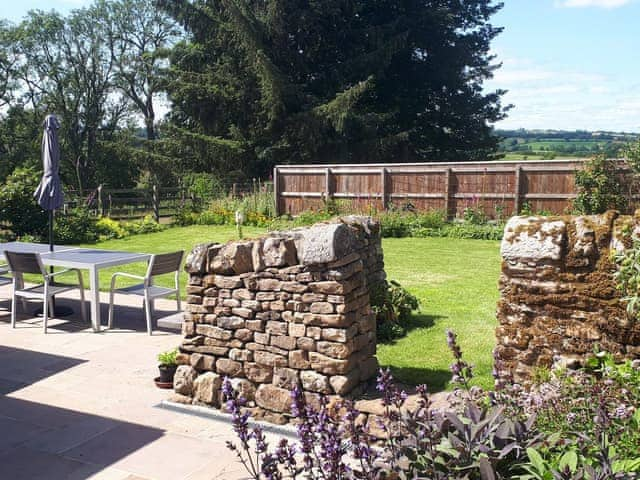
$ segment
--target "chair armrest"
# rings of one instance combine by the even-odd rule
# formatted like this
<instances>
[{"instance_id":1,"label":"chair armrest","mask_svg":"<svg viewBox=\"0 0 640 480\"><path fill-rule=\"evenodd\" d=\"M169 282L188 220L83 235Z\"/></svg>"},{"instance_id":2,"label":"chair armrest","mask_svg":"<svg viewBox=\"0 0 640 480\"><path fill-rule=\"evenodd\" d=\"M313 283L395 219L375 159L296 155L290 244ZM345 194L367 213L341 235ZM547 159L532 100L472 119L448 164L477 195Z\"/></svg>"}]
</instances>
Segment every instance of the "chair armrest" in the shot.
<instances>
[{"instance_id":1,"label":"chair armrest","mask_svg":"<svg viewBox=\"0 0 640 480\"><path fill-rule=\"evenodd\" d=\"M68 268L70 269L65 269L57 272L51 273L47 273L47 275L50 279L51 278L67 273L72 272L80 272L80 270L75 268Z\"/></svg>"},{"instance_id":2,"label":"chair armrest","mask_svg":"<svg viewBox=\"0 0 640 480\"><path fill-rule=\"evenodd\" d=\"M112 276L112 281L115 277L120 276L144 281L146 278L142 276L132 274L123 272L115 272Z\"/></svg>"},{"instance_id":3,"label":"chair armrest","mask_svg":"<svg viewBox=\"0 0 640 480\"><path fill-rule=\"evenodd\" d=\"M148 282L147 278L142 276L127 273L123 272L117 272L112 275L110 283L110 291L113 291L115 287L117 277L122 277L134 279L138 280L142 280L145 284L145 286Z\"/></svg>"}]
</instances>

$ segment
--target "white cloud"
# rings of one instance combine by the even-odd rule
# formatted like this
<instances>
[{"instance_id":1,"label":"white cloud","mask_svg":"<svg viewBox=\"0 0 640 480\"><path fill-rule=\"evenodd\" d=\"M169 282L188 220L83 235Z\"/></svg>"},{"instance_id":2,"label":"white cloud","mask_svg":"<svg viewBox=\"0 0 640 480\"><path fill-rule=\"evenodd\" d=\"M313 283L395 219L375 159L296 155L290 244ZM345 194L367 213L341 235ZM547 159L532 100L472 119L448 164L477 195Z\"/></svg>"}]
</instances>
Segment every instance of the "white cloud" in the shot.
<instances>
[{"instance_id":1,"label":"white cloud","mask_svg":"<svg viewBox=\"0 0 640 480\"><path fill-rule=\"evenodd\" d=\"M629 4L634 0L565 0L561 1L557 1L555 6L564 7L574 8L589 7L596 7L609 9L621 7L625 5Z\"/></svg>"},{"instance_id":2,"label":"white cloud","mask_svg":"<svg viewBox=\"0 0 640 480\"><path fill-rule=\"evenodd\" d=\"M536 63L528 59L503 57L498 56L503 62L503 67L496 72L494 79L486 83L487 90L500 89L509 90L503 98L503 103L514 105L507 118L497 124L498 128L564 129L611 130L640 131L640 100L637 93L640 87L628 76L610 74L606 75Z\"/></svg>"}]
</instances>

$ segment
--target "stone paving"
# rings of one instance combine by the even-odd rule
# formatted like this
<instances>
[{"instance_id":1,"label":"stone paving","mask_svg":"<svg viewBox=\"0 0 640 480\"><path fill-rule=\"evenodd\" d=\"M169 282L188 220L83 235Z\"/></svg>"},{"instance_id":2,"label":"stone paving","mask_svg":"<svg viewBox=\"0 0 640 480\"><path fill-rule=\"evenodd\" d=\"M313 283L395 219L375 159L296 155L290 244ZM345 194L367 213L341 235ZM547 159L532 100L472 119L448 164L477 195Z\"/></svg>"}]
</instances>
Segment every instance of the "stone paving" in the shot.
<instances>
[{"instance_id":1,"label":"stone paving","mask_svg":"<svg viewBox=\"0 0 640 480\"><path fill-rule=\"evenodd\" d=\"M118 296L114 329L95 334L75 315L63 320L51 320L48 334L43 334L40 319L21 312L16 330L10 327L10 287L0 288L0 479L25 480L89 479L100 480L233 480L247 478L243 468L224 443L235 438L229 424L223 421L198 417L160 408L159 403L168 396L167 391L156 389L152 379L157 375L156 353L176 347L180 341L179 332L155 331L151 337L146 334L143 313L137 299ZM158 300L155 317L160 317L173 313L175 302ZM77 296L74 292L58 301L79 311ZM105 294L102 305L105 320L107 299ZM29 312L36 308L36 303L30 305Z\"/></svg>"}]
</instances>

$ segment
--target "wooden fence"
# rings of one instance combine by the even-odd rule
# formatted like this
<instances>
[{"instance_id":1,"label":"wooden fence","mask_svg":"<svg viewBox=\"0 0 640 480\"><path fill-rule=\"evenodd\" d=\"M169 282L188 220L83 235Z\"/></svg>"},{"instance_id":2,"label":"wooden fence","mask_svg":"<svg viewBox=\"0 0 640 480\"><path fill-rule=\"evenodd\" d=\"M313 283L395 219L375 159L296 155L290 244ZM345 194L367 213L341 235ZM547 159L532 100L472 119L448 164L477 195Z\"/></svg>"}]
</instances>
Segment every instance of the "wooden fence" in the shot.
<instances>
[{"instance_id":1,"label":"wooden fence","mask_svg":"<svg viewBox=\"0 0 640 480\"><path fill-rule=\"evenodd\" d=\"M573 160L472 162L464 163L374 164L333 165L279 165L274 170L276 213L295 215L305 210L322 208L327 200L334 200L351 204L350 208L356 211L363 211L387 209L392 205L398 208L414 208L418 210L440 209L446 211L449 217L460 216L466 207L481 208L489 217L511 215L527 206L530 210L557 213L564 213L575 197L575 172L582 167L584 159Z\"/></svg>"},{"instance_id":2,"label":"wooden fence","mask_svg":"<svg viewBox=\"0 0 640 480\"><path fill-rule=\"evenodd\" d=\"M97 215L109 217L118 220L135 220L150 215L158 222L171 222L176 213L183 207L202 207L215 198L227 197L238 198L255 193L257 189L270 187L270 185L254 180L253 182L243 183L234 183L223 186L223 190L212 196L211 195L201 198L195 196L183 187L165 187L153 185L149 188L116 189L100 186L93 190L87 192L81 198L76 191L70 190L65 191L65 202L63 214L76 206L85 206L89 208Z\"/></svg>"}]
</instances>

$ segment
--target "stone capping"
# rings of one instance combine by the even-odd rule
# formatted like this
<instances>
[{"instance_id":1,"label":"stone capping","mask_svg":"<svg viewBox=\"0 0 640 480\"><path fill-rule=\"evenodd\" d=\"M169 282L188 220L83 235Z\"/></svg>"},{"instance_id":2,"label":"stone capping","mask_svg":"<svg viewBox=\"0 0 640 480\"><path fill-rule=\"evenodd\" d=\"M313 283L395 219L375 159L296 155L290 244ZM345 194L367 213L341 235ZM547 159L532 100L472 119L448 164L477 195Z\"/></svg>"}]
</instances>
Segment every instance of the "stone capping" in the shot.
<instances>
[{"instance_id":1,"label":"stone capping","mask_svg":"<svg viewBox=\"0 0 640 480\"><path fill-rule=\"evenodd\" d=\"M383 256L379 224L368 217L351 216L285 232L273 232L262 238L229 242L225 244L208 243L196 246L188 256L185 267L189 275L183 330L184 338L180 346L173 401L221 408L220 387L224 376L230 377L235 389L244 396L254 417L277 423L286 423L290 414L292 388L301 384L308 402L317 403L321 394L337 398L356 395L377 372L376 345L376 319L370 304L369 290L385 280Z\"/></svg>"},{"instance_id":2,"label":"stone capping","mask_svg":"<svg viewBox=\"0 0 640 480\"><path fill-rule=\"evenodd\" d=\"M596 347L610 352L620 358L640 358L640 322L630 319L622 302L613 277L616 267L611 260L611 251L623 251L628 241L623 232L640 233L640 215L622 216L613 210L601 215L586 216L514 217L507 222L501 246L502 268L499 284L501 297L497 309L498 326L496 330L497 344L495 352L496 370L500 381L514 381L528 383L537 367L550 367L556 364L580 366Z\"/></svg>"}]
</instances>

